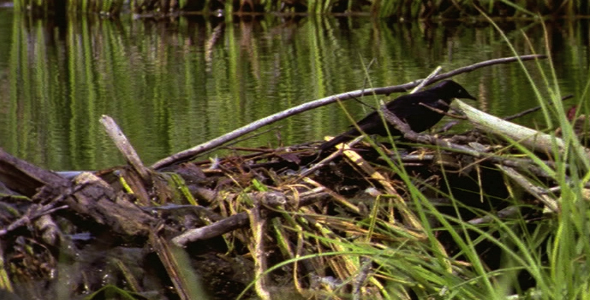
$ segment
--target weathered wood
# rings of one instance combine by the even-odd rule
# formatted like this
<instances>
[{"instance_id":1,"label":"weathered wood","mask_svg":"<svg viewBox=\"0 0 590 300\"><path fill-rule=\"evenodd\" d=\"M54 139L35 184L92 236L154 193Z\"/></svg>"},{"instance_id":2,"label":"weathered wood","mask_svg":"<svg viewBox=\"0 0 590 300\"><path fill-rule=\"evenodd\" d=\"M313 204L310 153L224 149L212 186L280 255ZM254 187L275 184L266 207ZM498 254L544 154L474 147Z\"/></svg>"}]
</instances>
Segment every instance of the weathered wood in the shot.
<instances>
[{"instance_id":1,"label":"weathered wood","mask_svg":"<svg viewBox=\"0 0 590 300\"><path fill-rule=\"evenodd\" d=\"M100 123L104 126L107 133L112 139L116 146L136 172L141 176L145 183L150 183L150 173L149 169L145 167L141 160L139 156L125 135L120 128L110 116L104 115L100 118Z\"/></svg>"},{"instance_id":2,"label":"weathered wood","mask_svg":"<svg viewBox=\"0 0 590 300\"><path fill-rule=\"evenodd\" d=\"M147 236L150 226L156 223L157 219L151 216L132 203L133 201L128 194L116 193L111 186L98 177L88 172L84 172L74 178L72 182L52 172L43 169L13 156L0 149L0 180L9 188L31 198L36 202L43 203L55 203L62 202L66 204L79 215L93 222L107 226L116 233L127 236ZM35 218L44 215L40 214Z\"/></svg>"},{"instance_id":3,"label":"weathered wood","mask_svg":"<svg viewBox=\"0 0 590 300\"><path fill-rule=\"evenodd\" d=\"M31 197L36 194L38 189L45 185L50 185L56 187L66 186L69 181L50 171L38 167L30 163L12 156L0 148L0 182L2 182L10 189L28 197Z\"/></svg>"},{"instance_id":4,"label":"weathered wood","mask_svg":"<svg viewBox=\"0 0 590 300\"><path fill-rule=\"evenodd\" d=\"M190 259L184 250L172 244L166 239L162 237L153 229L149 235L149 242L151 246L157 254L175 288L176 293L181 300L200 299L204 299L208 298L200 281L194 270L189 267Z\"/></svg>"},{"instance_id":5,"label":"weathered wood","mask_svg":"<svg viewBox=\"0 0 590 300\"><path fill-rule=\"evenodd\" d=\"M566 144L561 138L532 129L510 122L504 120L476 109L457 99L457 104L461 110L465 113L470 121L478 128L485 132L491 133L503 138L509 142L515 142L533 151L548 153L553 153L556 146L559 151L564 151ZM590 149L579 146L574 149L579 153L590 156Z\"/></svg>"},{"instance_id":6,"label":"weathered wood","mask_svg":"<svg viewBox=\"0 0 590 300\"><path fill-rule=\"evenodd\" d=\"M157 219L149 215L133 203L128 194L121 193L117 193L105 182L91 173L85 172L78 176L74 180L75 186L80 188L69 197L65 198L63 202L67 204L79 214L86 217L99 224L108 226L113 232L128 236L148 237L150 227L156 224Z\"/></svg>"}]
</instances>

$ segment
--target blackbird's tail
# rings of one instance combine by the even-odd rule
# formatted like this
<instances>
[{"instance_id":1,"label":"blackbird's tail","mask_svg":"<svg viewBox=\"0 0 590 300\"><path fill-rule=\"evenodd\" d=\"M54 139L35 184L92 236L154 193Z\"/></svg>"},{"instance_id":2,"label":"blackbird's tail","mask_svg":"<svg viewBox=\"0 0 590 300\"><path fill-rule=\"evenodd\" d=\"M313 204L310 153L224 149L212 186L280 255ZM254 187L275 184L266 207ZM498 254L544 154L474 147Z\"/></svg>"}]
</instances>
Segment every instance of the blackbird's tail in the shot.
<instances>
[{"instance_id":1,"label":"blackbird's tail","mask_svg":"<svg viewBox=\"0 0 590 300\"><path fill-rule=\"evenodd\" d=\"M341 143L343 143L351 140L360 134L359 133L355 128L352 129L342 134L335 137L329 141L328 141L324 143L320 146L320 151L322 152L330 149Z\"/></svg>"}]
</instances>

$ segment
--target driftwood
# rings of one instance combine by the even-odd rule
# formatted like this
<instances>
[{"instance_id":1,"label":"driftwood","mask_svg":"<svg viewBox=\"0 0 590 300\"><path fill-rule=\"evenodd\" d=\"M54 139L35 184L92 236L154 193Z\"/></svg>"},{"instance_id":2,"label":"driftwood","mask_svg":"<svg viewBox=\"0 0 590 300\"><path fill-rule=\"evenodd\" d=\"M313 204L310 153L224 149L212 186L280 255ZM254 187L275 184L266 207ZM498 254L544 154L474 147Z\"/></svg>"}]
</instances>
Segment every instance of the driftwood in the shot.
<instances>
[{"instance_id":1,"label":"driftwood","mask_svg":"<svg viewBox=\"0 0 590 300\"><path fill-rule=\"evenodd\" d=\"M0 168L0 179L10 189L21 192L25 195L30 195L34 202L45 205L45 210L62 205L66 205L80 215L92 220L94 223L106 226L118 234L129 236L142 236L146 237L149 232L149 227L156 224L156 219L150 216L134 204L129 194L115 192L111 186L91 173L85 172L78 176L71 182L65 178L16 158L0 149L2 168ZM27 219L38 217L44 214L35 214Z\"/></svg>"},{"instance_id":2,"label":"driftwood","mask_svg":"<svg viewBox=\"0 0 590 300\"><path fill-rule=\"evenodd\" d=\"M565 144L563 140L554 136L547 134L506 121L499 118L482 112L474 108L459 100L457 102L458 107L464 112L469 120L478 128L485 131L499 136L506 139L510 142L515 142L534 151L550 153L556 145L558 149L563 150Z\"/></svg>"}]
</instances>

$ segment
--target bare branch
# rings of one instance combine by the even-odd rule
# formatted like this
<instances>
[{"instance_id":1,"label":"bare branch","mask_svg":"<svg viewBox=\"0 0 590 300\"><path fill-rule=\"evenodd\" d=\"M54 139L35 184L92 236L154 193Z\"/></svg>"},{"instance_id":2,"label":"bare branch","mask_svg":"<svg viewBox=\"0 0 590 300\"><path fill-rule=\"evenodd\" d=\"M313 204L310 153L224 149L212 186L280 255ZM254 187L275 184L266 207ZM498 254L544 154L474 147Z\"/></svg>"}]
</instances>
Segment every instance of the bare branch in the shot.
<instances>
[{"instance_id":1,"label":"bare branch","mask_svg":"<svg viewBox=\"0 0 590 300\"><path fill-rule=\"evenodd\" d=\"M151 168L158 169L176 163L189 160L201 153L218 147L259 128L300 113L339 101L343 101L368 95L388 95L395 92L401 92L406 91L420 84L423 80L418 80L404 84L379 88L358 90L335 95L309 102L300 105L274 114L246 125L224 135L189 149L180 152L165 158L153 164ZM457 69L434 77L431 82L439 81L463 73L472 71L476 69L496 64L511 63L511 62L528 60L543 59L547 57L544 55L524 55L517 57L509 57L490 60Z\"/></svg>"}]
</instances>

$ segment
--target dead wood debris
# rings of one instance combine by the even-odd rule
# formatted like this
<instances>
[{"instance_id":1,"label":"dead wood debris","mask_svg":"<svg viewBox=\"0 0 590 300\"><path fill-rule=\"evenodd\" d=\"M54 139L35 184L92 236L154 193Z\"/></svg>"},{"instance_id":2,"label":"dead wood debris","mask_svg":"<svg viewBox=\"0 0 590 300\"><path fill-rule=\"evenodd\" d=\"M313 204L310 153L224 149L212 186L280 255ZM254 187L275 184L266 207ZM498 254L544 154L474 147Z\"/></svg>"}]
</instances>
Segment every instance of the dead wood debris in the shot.
<instances>
[{"instance_id":1,"label":"dead wood debris","mask_svg":"<svg viewBox=\"0 0 590 300\"><path fill-rule=\"evenodd\" d=\"M220 286L231 284L243 289L257 276L255 291L259 297L271 295L277 287L292 286L292 292L306 295L329 290L336 293L354 292L356 298L379 292L380 281L370 270L368 262L360 263L347 256L323 257L322 253L346 251L346 247L325 240L364 241L384 250L397 243L420 243L426 240L422 223L413 211L406 185L373 148L358 144L354 149L346 147L333 154L329 161L309 174L306 168L316 163L317 153L309 146L284 148L271 152L267 149L245 155L178 165L159 172L150 171L152 184L146 184L132 168L126 167L107 170L94 174L85 172L69 180L21 161L2 151L2 179L28 171L24 187L10 180L4 181L8 188L28 197L12 195L3 197L3 205L11 207L12 215L4 213L0 237L4 246L5 260L11 284L23 281L23 272L35 272L33 278L50 280L51 270L58 269L58 256L42 262L47 267L32 271L30 266L15 258L21 256L49 257L51 251L23 252L17 241L23 240L57 250L67 244L72 257L88 254L84 251L100 236L109 235L113 242L105 249L118 249L125 244L132 248L143 248L145 252L155 251L173 284L175 292L181 299L189 299L196 293L181 271L181 264L174 254L179 246L187 249L189 265L213 255L226 262L218 268L230 272L255 274L239 279L233 277L213 280ZM432 194L432 202L444 207L444 193L469 188L485 201L468 196L461 200L491 211L514 210L505 202L490 199L508 197L507 190L489 182L508 184L502 180L488 180L503 177L502 173L510 170L510 177L520 174L518 184L532 174L550 176L535 169L529 161L498 154L498 146L487 144L485 138L477 134L467 136L458 144L446 137L415 134L402 127L407 139L439 146L432 148L406 146L391 154L386 147L380 148L395 162L404 166L413 177L415 184L428 194L431 186L444 191L440 172L445 171L451 187L456 186L458 190ZM142 285L136 274L127 270L131 261L121 261L118 272L125 275L137 293L155 292ZM544 199L552 197L537 188L532 194L530 181L522 190L530 191L523 201L542 207L535 199ZM309 257L269 273L269 267L279 262L300 257ZM204 270L194 267L200 277L210 279L220 275L208 267ZM39 224L41 217L49 219L54 238L43 238L47 230ZM372 230L367 221L377 216L377 228L398 234L390 235ZM358 275L363 285L348 286L345 281ZM181 175L180 183L170 180L170 174ZM481 224L485 219L473 215L473 224ZM187 189L194 200L180 193L180 189ZM80 240L77 236L88 232L89 238ZM91 269L81 270L88 277L92 277ZM441 245L447 251L453 251L452 245ZM216 294L206 287L204 293ZM139 199L144 192L148 199ZM141 259L149 262L148 254ZM15 288L22 293L22 285ZM235 264L236 260L249 263Z\"/></svg>"}]
</instances>

